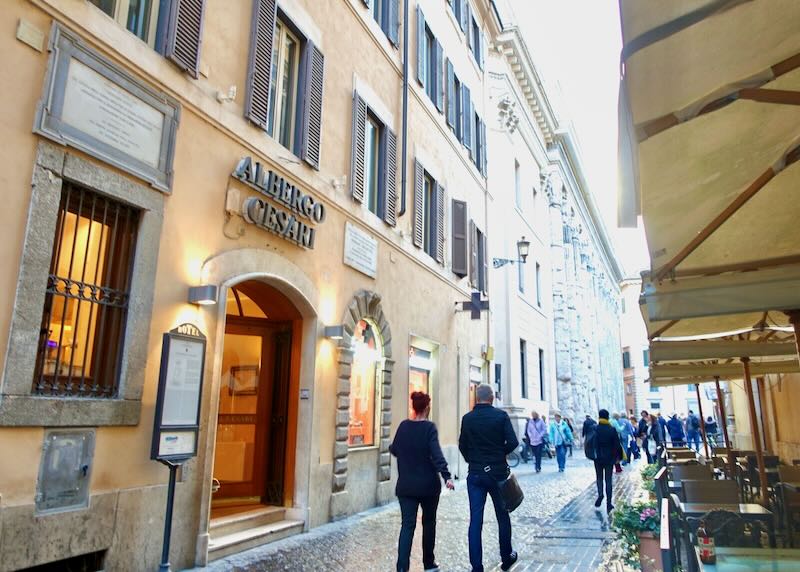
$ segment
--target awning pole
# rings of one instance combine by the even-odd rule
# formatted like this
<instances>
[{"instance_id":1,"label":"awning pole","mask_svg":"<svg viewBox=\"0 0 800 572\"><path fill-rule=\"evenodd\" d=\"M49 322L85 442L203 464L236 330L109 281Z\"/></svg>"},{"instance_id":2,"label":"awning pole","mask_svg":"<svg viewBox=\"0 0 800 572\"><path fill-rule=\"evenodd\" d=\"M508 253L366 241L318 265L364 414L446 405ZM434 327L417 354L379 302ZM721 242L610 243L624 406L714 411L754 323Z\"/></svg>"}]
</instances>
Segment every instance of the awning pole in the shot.
<instances>
[{"instance_id":1,"label":"awning pole","mask_svg":"<svg viewBox=\"0 0 800 572\"><path fill-rule=\"evenodd\" d=\"M724 395L721 389L720 383L719 376L715 376L715 382L716 388L719 404L720 409L721 421L725 442L725 446L729 449L732 447L728 436L727 419L724 401Z\"/></svg>"},{"instance_id":2,"label":"awning pole","mask_svg":"<svg viewBox=\"0 0 800 572\"><path fill-rule=\"evenodd\" d=\"M793 310L785 313L788 315L790 323L793 325L794 329L795 341L797 348L798 357L800 360L800 310Z\"/></svg>"},{"instance_id":3,"label":"awning pole","mask_svg":"<svg viewBox=\"0 0 800 572\"><path fill-rule=\"evenodd\" d=\"M707 459L710 459L710 457L707 438L705 426L705 418L703 412L700 390L699 389L699 383L695 383L695 387L698 401L698 405L700 418L700 424L702 437L704 445L705 454Z\"/></svg>"},{"instance_id":4,"label":"awning pole","mask_svg":"<svg viewBox=\"0 0 800 572\"><path fill-rule=\"evenodd\" d=\"M755 407L755 401L752 387L752 383L750 369L750 357L743 357L741 360L743 365L744 373L745 390L747 395L750 415L751 429L755 447L758 464L761 488L762 501L765 507L768 505L768 486L763 451L757 417Z\"/></svg>"}]
</instances>

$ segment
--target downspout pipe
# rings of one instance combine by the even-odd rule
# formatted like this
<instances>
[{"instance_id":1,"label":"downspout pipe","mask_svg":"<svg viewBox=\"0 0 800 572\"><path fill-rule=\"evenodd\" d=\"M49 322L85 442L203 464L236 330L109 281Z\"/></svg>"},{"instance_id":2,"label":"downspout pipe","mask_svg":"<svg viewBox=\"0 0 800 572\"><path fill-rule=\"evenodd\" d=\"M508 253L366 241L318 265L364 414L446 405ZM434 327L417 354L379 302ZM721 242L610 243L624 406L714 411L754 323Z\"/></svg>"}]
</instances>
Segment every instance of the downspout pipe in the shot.
<instances>
[{"instance_id":1,"label":"downspout pipe","mask_svg":"<svg viewBox=\"0 0 800 572\"><path fill-rule=\"evenodd\" d=\"M408 135L408 104L409 82L409 65L408 61L409 43L409 0L404 0L403 29L403 84L402 107L402 128L401 165L401 207L397 217L403 216L406 212L407 198L407 189Z\"/></svg>"}]
</instances>

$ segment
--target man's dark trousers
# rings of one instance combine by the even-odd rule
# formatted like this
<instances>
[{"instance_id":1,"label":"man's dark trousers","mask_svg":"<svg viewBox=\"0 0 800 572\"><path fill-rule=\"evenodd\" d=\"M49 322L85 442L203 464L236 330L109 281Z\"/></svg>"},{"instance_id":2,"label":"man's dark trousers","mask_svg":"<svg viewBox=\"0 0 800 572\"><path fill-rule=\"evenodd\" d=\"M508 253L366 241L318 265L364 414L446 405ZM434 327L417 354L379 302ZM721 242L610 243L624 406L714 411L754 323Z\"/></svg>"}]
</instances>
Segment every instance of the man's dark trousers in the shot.
<instances>
[{"instance_id":1,"label":"man's dark trousers","mask_svg":"<svg viewBox=\"0 0 800 572\"><path fill-rule=\"evenodd\" d=\"M512 551L510 518L505 506L500 489L500 484L506 479L491 476L487 473L469 473L467 477L467 485L470 509L470 521L468 533L469 547L469 557L473 572L484 572L482 548L482 534L483 518L487 493L491 498L493 503L499 531L499 540L501 559L504 563L510 559Z\"/></svg>"},{"instance_id":2,"label":"man's dark trousers","mask_svg":"<svg viewBox=\"0 0 800 572\"><path fill-rule=\"evenodd\" d=\"M544 443L540 443L537 445L532 445L533 454L535 461L535 469L537 472L541 471L541 465L543 449Z\"/></svg>"},{"instance_id":3,"label":"man's dark trousers","mask_svg":"<svg viewBox=\"0 0 800 572\"><path fill-rule=\"evenodd\" d=\"M434 553L436 529L436 517L439 500L439 494L428 497L410 497L402 496L398 497L401 510L401 531L398 543L398 553L397 570L405 572L410 570L410 556L417 519L418 507L422 506L422 540L423 562L425 568L433 568L435 561Z\"/></svg>"}]
</instances>

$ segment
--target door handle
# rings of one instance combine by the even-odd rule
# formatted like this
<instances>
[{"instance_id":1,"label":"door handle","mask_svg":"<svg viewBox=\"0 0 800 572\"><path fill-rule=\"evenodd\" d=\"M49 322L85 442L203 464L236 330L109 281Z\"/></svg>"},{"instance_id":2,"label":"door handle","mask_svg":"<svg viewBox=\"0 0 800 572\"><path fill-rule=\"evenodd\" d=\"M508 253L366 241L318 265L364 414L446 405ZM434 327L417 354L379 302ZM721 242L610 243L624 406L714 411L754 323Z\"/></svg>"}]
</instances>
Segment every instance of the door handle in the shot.
<instances>
[{"instance_id":1,"label":"door handle","mask_svg":"<svg viewBox=\"0 0 800 572\"><path fill-rule=\"evenodd\" d=\"M211 493L213 494L217 492L218 492L221 487L221 482L217 479L212 477Z\"/></svg>"}]
</instances>

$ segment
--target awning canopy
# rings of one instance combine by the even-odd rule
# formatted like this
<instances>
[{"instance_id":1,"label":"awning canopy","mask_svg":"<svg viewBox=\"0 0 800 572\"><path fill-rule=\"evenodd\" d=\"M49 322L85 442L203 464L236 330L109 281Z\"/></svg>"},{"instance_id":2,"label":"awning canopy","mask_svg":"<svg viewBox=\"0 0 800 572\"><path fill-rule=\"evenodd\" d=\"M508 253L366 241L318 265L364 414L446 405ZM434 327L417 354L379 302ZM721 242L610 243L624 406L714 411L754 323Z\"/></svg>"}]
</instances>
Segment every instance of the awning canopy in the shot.
<instances>
[{"instance_id":1,"label":"awning canopy","mask_svg":"<svg viewBox=\"0 0 800 572\"><path fill-rule=\"evenodd\" d=\"M745 357L755 357L780 356L793 357L796 351L796 347L793 341L787 342L782 341L774 342L766 341L762 342L743 340L706 340L689 342L677 341L656 341L650 343L650 360L654 362L668 362L715 359L735 359Z\"/></svg>"},{"instance_id":2,"label":"awning canopy","mask_svg":"<svg viewBox=\"0 0 800 572\"><path fill-rule=\"evenodd\" d=\"M800 2L793 0L688 0L676 3L658 0L620 0L624 43L623 52L624 75L620 85L620 224L631 224L642 214L651 260L651 272L642 280L649 334L677 336L699 336L769 325L783 327L791 325L783 311L800 309L800 160Z\"/></svg>"}]
</instances>

